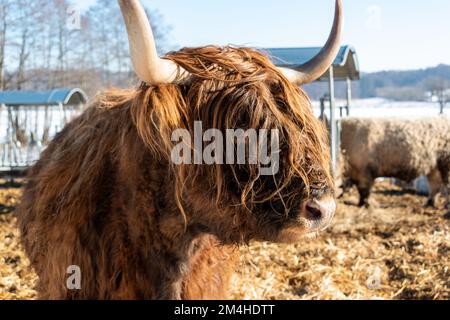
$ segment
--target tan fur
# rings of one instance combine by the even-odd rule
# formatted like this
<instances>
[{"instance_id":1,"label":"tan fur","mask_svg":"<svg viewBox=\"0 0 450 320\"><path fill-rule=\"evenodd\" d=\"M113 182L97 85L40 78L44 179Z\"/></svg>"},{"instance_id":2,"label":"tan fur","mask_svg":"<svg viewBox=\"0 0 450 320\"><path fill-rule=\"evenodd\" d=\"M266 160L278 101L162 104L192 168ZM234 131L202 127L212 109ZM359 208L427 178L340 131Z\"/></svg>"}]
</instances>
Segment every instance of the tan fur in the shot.
<instances>
[{"instance_id":1,"label":"tan fur","mask_svg":"<svg viewBox=\"0 0 450 320\"><path fill-rule=\"evenodd\" d=\"M352 118L342 119L342 137L341 144L346 162L346 175L357 185L361 195L360 204L364 204L368 196L374 179L378 177L394 177L409 182L422 175L428 175L431 186L431 199L439 189L440 184L447 184L450 167L450 119L443 116L439 117L409 120L405 119L372 119Z\"/></svg>"}]
</instances>

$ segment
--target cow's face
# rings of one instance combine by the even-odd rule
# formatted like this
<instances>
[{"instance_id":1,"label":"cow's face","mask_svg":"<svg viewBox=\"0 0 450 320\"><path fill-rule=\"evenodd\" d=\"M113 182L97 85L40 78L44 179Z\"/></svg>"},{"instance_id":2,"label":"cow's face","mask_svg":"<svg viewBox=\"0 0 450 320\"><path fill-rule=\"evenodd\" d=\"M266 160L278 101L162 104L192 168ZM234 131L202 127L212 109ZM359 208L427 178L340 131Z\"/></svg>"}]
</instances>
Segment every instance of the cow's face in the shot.
<instances>
[{"instance_id":1,"label":"cow's face","mask_svg":"<svg viewBox=\"0 0 450 320\"><path fill-rule=\"evenodd\" d=\"M330 176L328 150L322 125L313 115L308 98L297 86L316 80L327 71L339 51L342 25L342 9L341 0L337 0L333 29L325 46L316 56L306 63L293 69L275 67L266 56L249 49L206 47L194 49L186 49L167 55L165 60L158 57L152 33L144 11L138 0L119 0L130 40L130 50L134 68L140 79L154 89L152 97L155 106L153 111L161 116L153 131L161 131L161 139L151 143L172 147L168 130L178 124L197 145L192 159L178 163L171 157L175 179L175 197L188 222L199 224L225 241L247 240L252 238L281 241L297 240L300 235L316 233L328 225L335 210L335 203L332 196L333 187ZM266 163L255 155L255 151L260 156L260 143L264 138L259 129L269 129L267 148L272 151L268 164L272 171L262 170L261 162ZM227 130L244 129L238 140L226 141ZM215 148L214 152L207 148L212 140L216 141L218 135L222 135L222 149ZM249 151L238 160L235 155L241 147ZM256 146L253 140L254 136L249 130L254 130L258 134ZM275 146L271 144L273 131L277 136ZM204 147L210 155L205 160ZM222 154L222 162L215 157ZM234 157L229 156L234 149Z\"/></svg>"},{"instance_id":2,"label":"cow's face","mask_svg":"<svg viewBox=\"0 0 450 320\"><path fill-rule=\"evenodd\" d=\"M300 88L288 81L266 56L255 50L229 47L223 48L210 46L196 49L185 49L167 56L193 75L180 88L187 110L185 121L189 123L185 128L192 140L193 153L187 158L179 175L183 175L183 200L189 209L188 220L200 223L225 241L253 238L276 241L293 241L306 234L313 234L325 228L330 222L336 206L332 194L333 186L330 171L329 151L326 140L326 132L322 123L315 118L308 98ZM209 70L198 76L194 75L196 69ZM195 139L201 142L201 149L195 150ZM195 151L202 156L195 160Z\"/></svg>"}]
</instances>

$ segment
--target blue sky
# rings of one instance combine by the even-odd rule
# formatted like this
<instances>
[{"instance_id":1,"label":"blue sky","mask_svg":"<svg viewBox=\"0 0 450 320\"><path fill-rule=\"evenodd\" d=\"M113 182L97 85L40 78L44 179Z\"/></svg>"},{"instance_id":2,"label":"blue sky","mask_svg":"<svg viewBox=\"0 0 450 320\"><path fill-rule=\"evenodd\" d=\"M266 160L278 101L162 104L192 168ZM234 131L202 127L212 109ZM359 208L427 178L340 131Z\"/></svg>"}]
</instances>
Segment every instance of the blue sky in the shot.
<instances>
[{"instance_id":1,"label":"blue sky","mask_svg":"<svg viewBox=\"0 0 450 320\"><path fill-rule=\"evenodd\" d=\"M216 0L212 1L202 0L142 0L151 9L156 9L163 15L165 24L171 27L169 41L179 46L194 46L210 44L230 44L263 47L285 47L320 46L326 41L332 22L335 0ZM344 44L351 44L357 49L362 71L395 70L422 68L443 63L450 64L450 0L343 0L345 16L345 29ZM88 8L96 0L73 0L82 10Z\"/></svg>"}]
</instances>

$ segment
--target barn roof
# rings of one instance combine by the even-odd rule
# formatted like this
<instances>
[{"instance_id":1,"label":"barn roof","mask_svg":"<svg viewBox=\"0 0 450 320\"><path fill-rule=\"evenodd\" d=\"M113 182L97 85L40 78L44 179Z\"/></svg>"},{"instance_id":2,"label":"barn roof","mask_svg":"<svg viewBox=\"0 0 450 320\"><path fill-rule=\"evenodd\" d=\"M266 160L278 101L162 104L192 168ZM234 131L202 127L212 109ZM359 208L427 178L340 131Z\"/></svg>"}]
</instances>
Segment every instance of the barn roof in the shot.
<instances>
[{"instance_id":1,"label":"barn roof","mask_svg":"<svg viewBox=\"0 0 450 320\"><path fill-rule=\"evenodd\" d=\"M313 58L321 49L321 47L306 47L302 48L267 48L265 50L269 55L272 60L277 66L295 69ZM333 64L334 78L337 80L345 80L348 78L352 80L359 80L360 76L359 64L355 49L351 46L347 45L341 47L337 56ZM328 80L328 72L318 79L318 81Z\"/></svg>"},{"instance_id":2,"label":"barn roof","mask_svg":"<svg viewBox=\"0 0 450 320\"><path fill-rule=\"evenodd\" d=\"M56 89L49 91L40 92L34 91L0 91L0 103L9 106L39 105L57 105L61 104L66 105L77 105L87 103L87 96L81 89L75 88L73 89L64 88L60 89Z\"/></svg>"}]
</instances>

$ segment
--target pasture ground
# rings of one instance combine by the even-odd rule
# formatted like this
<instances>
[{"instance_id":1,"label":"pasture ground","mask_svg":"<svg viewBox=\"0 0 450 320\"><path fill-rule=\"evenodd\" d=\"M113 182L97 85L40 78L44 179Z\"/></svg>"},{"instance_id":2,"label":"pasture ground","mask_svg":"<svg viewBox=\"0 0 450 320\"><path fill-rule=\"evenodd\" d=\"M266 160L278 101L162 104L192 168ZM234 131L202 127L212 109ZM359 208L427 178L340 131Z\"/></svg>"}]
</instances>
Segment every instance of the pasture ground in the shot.
<instances>
[{"instance_id":1,"label":"pasture ground","mask_svg":"<svg viewBox=\"0 0 450 320\"><path fill-rule=\"evenodd\" d=\"M317 239L303 241L295 245L256 243L241 248L241 259L233 281L231 297L235 299L450 299L450 212L441 206L437 209L421 207L426 198L400 189L387 182L378 182L372 195L370 208L359 208L354 205L357 201L357 192L353 190L339 199L338 211L331 227ZM36 276L28 266L28 261L19 243L19 233L15 226L16 218L13 212L21 193L20 189L2 187L0 191L0 299L36 299L36 294L33 288L36 282Z\"/></svg>"}]
</instances>

